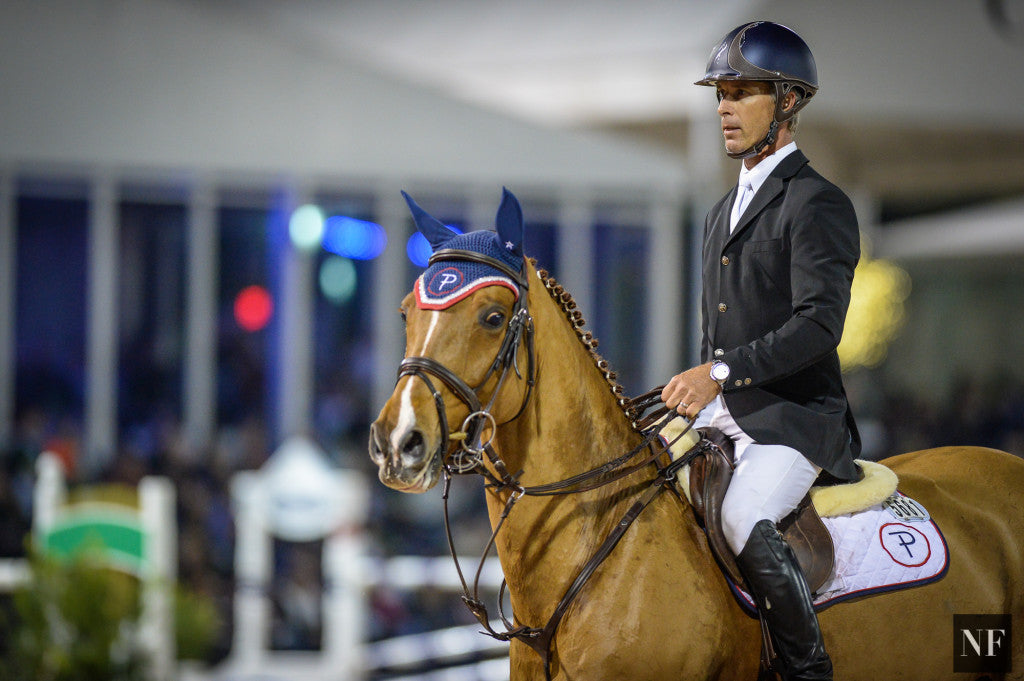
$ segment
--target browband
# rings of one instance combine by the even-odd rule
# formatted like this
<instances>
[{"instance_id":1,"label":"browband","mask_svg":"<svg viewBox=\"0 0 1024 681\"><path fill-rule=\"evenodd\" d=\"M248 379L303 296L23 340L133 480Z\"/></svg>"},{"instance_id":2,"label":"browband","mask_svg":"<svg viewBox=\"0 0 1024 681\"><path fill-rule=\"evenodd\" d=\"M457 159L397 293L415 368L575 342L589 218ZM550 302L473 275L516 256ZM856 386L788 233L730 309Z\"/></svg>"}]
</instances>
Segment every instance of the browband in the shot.
<instances>
[{"instance_id":1,"label":"browband","mask_svg":"<svg viewBox=\"0 0 1024 681\"><path fill-rule=\"evenodd\" d=\"M522 269L516 271L502 261L475 251L456 249L441 249L434 252L428 260L428 265L433 265L435 261L448 260L461 260L477 262L495 268L510 277L523 289L529 289L527 279Z\"/></svg>"}]
</instances>

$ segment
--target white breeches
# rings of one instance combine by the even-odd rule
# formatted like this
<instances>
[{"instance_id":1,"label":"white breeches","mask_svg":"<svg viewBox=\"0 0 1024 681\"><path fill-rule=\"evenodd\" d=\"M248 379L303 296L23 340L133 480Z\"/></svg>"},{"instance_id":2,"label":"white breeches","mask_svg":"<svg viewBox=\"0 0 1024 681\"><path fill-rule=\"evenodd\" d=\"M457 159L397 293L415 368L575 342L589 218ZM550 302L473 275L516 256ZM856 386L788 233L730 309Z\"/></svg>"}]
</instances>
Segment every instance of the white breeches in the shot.
<instances>
[{"instance_id":1,"label":"white breeches","mask_svg":"<svg viewBox=\"0 0 1024 681\"><path fill-rule=\"evenodd\" d=\"M776 523L794 510L816 480L821 469L809 461L798 451L784 445L758 444L736 424L720 396L701 411L696 426L711 426L719 429L734 442L736 466L730 485L723 501L722 514L723 529L729 545L737 555L741 552L755 524L764 518Z\"/></svg>"}]
</instances>

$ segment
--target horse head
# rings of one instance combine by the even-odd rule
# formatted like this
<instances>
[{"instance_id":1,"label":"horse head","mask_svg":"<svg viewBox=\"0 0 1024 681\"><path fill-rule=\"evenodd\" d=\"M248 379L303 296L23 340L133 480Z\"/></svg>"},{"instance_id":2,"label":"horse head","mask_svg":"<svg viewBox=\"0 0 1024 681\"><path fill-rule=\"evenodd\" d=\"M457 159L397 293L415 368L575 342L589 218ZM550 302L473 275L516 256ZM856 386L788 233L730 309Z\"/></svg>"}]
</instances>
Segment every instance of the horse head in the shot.
<instances>
[{"instance_id":1,"label":"horse head","mask_svg":"<svg viewBox=\"0 0 1024 681\"><path fill-rule=\"evenodd\" d=\"M522 248L524 228L522 212L517 200L506 188L496 215L495 231L483 230L459 234L428 214L403 192L418 230L429 242L433 251L427 268L400 305L406 328L406 350L394 392L371 427L369 450L383 484L405 492L424 492L436 484L446 463L469 452L472 466L480 463L481 442L488 442L497 426L513 419L524 409L533 379L532 325L526 305L527 291L526 264Z\"/></svg>"}]
</instances>

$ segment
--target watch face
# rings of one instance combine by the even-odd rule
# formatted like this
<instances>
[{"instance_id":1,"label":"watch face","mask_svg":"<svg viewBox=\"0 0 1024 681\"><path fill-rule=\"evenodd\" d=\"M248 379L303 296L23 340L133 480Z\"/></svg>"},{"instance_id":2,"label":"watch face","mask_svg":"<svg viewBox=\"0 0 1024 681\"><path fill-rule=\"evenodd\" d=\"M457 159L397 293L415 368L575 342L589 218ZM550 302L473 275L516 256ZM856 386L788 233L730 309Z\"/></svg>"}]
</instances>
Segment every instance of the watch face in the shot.
<instances>
[{"instance_id":1,"label":"watch face","mask_svg":"<svg viewBox=\"0 0 1024 681\"><path fill-rule=\"evenodd\" d=\"M730 370L727 364L722 363L718 363L713 365L711 372L712 376L715 380L723 380L727 379L730 373Z\"/></svg>"}]
</instances>

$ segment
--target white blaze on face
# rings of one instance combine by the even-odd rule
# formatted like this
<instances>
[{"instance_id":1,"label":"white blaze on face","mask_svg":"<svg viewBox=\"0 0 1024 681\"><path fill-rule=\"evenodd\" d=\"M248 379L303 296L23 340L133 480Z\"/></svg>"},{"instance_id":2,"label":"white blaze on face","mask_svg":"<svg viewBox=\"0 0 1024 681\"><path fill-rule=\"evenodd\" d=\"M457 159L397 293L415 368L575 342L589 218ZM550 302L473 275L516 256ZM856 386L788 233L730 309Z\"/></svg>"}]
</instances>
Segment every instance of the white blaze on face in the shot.
<instances>
[{"instance_id":1,"label":"white blaze on face","mask_svg":"<svg viewBox=\"0 0 1024 681\"><path fill-rule=\"evenodd\" d=\"M392 451L397 451L398 445L402 438L415 424L415 416L411 398L411 393L414 382L410 377L402 391L400 399L400 410L397 423L391 435L391 445ZM421 347L413 356L425 357L440 315L439 311L434 309L431 314L428 330Z\"/></svg>"}]
</instances>

